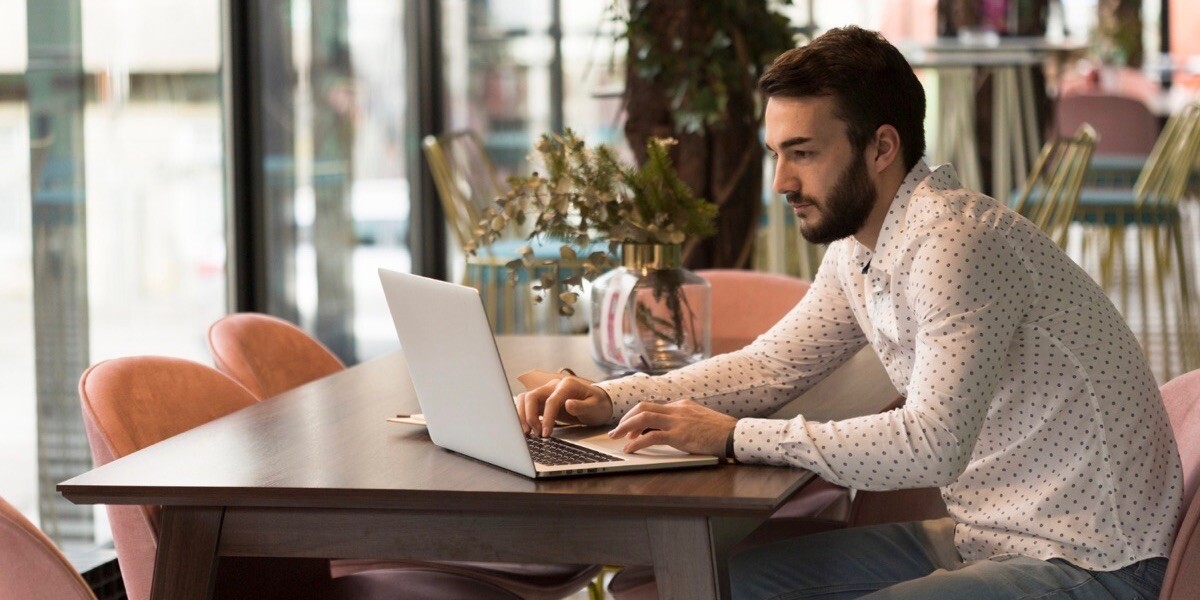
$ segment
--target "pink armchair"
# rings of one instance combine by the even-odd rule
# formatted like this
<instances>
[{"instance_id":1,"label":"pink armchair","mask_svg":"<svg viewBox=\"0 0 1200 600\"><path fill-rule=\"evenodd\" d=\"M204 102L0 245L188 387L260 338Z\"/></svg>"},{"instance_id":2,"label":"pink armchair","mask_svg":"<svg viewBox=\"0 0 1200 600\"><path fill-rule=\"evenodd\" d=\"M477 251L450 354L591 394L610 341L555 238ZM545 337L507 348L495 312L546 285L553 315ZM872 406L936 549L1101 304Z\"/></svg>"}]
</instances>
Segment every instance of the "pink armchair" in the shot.
<instances>
[{"instance_id":1,"label":"pink armchair","mask_svg":"<svg viewBox=\"0 0 1200 600\"><path fill-rule=\"evenodd\" d=\"M80 377L79 390L85 427L95 463L99 466L257 402L245 388L212 368L190 361L168 357L140 356L104 361L93 366ZM221 598L265 599L270 598L409 598L430 600L468 597L485 599L514 600L521 597L478 578L427 568L375 570L331 579L328 559L222 558L214 595ZM107 507L126 592L131 600L144 600L150 597L161 509L157 506L112 505Z\"/></svg>"},{"instance_id":2,"label":"pink armchair","mask_svg":"<svg viewBox=\"0 0 1200 600\"><path fill-rule=\"evenodd\" d=\"M0 598L19 598L29 600L96 600L90 588L51 540L4 499L0 498Z\"/></svg>"}]
</instances>

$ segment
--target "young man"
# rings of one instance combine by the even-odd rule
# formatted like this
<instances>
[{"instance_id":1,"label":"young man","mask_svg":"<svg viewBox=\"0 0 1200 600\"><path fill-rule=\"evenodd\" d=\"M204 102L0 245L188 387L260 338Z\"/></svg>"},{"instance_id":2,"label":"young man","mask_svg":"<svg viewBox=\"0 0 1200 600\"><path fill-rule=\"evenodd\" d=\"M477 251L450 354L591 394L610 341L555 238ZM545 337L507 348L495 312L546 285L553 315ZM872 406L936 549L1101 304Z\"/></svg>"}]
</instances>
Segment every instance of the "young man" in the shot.
<instances>
[{"instance_id":1,"label":"young man","mask_svg":"<svg viewBox=\"0 0 1200 600\"><path fill-rule=\"evenodd\" d=\"M939 486L952 519L843 530L763 546L734 558L729 567L735 598L912 598L1156 598L1181 507L1181 466L1158 390L1135 338L1100 288L1036 227L991 198L961 188L951 166L930 169L923 160L924 91L903 56L877 34L851 27L832 31L781 56L759 81L766 105L766 146L778 159L773 188L791 204L807 240L830 245L809 294L784 319L750 346L659 377L635 376L597 384L569 376L522 395L519 405L525 425L538 434L559 415L594 424L621 418L613 434L628 437L627 451L663 443L686 450L734 456L738 461L807 467L833 483L868 491ZM806 390L869 343L908 402L897 411L829 423L761 418Z\"/></svg>"}]
</instances>

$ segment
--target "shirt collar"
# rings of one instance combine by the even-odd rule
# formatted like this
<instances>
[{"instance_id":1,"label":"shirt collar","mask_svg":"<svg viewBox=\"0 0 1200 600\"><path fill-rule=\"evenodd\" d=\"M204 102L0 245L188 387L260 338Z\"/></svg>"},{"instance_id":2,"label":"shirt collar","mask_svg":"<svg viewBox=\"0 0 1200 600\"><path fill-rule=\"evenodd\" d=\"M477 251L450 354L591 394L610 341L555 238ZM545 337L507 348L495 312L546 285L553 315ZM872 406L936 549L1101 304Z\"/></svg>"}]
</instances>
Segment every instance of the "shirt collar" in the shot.
<instances>
[{"instance_id":1,"label":"shirt collar","mask_svg":"<svg viewBox=\"0 0 1200 600\"><path fill-rule=\"evenodd\" d=\"M855 240L855 254L857 264L868 265L870 270L880 270L890 273L893 267L898 236L904 226L911 198L938 190L954 189L960 187L957 174L950 164L941 165L932 170L924 160L919 160L908 173L895 194L880 230L873 253ZM869 270L864 266L864 273Z\"/></svg>"}]
</instances>

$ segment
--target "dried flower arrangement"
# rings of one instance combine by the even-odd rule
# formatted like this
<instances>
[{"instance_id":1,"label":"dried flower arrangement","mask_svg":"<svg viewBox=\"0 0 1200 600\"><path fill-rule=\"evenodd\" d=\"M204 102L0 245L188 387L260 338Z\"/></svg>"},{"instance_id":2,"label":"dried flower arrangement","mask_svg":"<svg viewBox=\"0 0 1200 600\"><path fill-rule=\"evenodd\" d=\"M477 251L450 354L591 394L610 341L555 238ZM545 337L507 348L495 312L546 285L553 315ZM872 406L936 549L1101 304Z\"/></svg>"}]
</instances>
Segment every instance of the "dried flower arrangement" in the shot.
<instances>
[{"instance_id":1,"label":"dried flower arrangement","mask_svg":"<svg viewBox=\"0 0 1200 600\"><path fill-rule=\"evenodd\" d=\"M519 250L521 257L509 263L510 282L515 283L520 268L532 271L539 264L552 267L532 285L539 302L548 291L559 293L561 314L572 315L583 280L592 278L615 264L618 249L623 243L680 244L690 237L706 237L715 233L716 206L694 195L675 170L668 152L674 139L650 138L647 144L647 160L640 168L624 164L610 147L601 144L591 148L569 128L562 134L543 134L534 148L545 170L526 177L510 177L508 192L487 210L476 232L479 245L491 244L512 226L529 229L528 239L560 240L560 262L580 265L560 280L557 260L538 260L529 244ZM590 250L607 242L607 251Z\"/></svg>"}]
</instances>

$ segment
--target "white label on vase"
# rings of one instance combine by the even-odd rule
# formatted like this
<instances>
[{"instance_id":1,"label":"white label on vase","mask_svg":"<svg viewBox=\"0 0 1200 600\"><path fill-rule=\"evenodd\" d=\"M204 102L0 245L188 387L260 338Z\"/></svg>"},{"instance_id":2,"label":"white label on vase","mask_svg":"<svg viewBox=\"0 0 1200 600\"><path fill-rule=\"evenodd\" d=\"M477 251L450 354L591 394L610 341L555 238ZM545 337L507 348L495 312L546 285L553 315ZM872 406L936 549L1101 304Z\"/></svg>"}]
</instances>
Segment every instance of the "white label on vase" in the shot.
<instances>
[{"instance_id":1,"label":"white label on vase","mask_svg":"<svg viewBox=\"0 0 1200 600\"><path fill-rule=\"evenodd\" d=\"M622 285L618 282L614 282L602 299L601 311L606 317L606 330L600 333L600 350L604 359L612 363L626 367L632 367L632 357L625 356L622 350L623 329L631 286Z\"/></svg>"}]
</instances>

